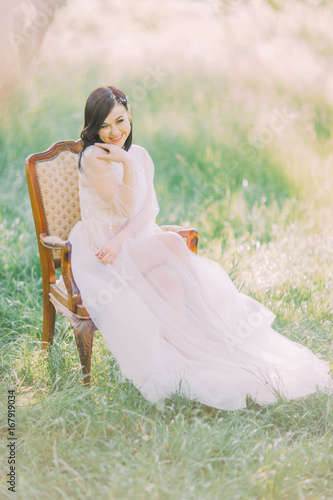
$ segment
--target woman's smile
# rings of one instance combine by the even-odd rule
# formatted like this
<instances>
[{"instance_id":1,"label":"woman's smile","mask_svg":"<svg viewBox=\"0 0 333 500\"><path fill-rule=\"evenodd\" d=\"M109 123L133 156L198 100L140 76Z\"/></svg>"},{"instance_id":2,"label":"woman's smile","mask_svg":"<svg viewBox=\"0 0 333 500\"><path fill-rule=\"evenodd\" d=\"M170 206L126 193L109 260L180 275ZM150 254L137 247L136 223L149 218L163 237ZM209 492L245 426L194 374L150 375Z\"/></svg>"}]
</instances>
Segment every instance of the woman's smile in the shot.
<instances>
[{"instance_id":1,"label":"woman's smile","mask_svg":"<svg viewBox=\"0 0 333 500\"><path fill-rule=\"evenodd\" d=\"M121 141L122 137L123 139L124 133L121 134L121 135L115 138L110 138L110 139L113 143L117 143L117 142Z\"/></svg>"}]
</instances>

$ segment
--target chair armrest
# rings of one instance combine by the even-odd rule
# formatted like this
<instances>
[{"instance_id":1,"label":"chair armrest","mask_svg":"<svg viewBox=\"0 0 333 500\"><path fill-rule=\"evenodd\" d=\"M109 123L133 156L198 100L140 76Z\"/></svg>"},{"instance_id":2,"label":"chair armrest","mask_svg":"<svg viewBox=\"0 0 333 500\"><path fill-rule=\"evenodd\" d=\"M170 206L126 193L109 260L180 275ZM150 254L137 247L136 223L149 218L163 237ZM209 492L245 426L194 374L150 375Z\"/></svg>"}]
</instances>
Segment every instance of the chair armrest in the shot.
<instances>
[{"instance_id":1,"label":"chair armrest","mask_svg":"<svg viewBox=\"0 0 333 500\"><path fill-rule=\"evenodd\" d=\"M49 249L56 249L61 250L61 272L68 295L68 299L69 307L70 311L76 313L76 306L82 302L80 292L77 286L72 272L71 259L72 246L69 241L61 240L59 237L50 235L50 236L45 233L39 235L41 243L43 246Z\"/></svg>"},{"instance_id":2,"label":"chair armrest","mask_svg":"<svg viewBox=\"0 0 333 500\"><path fill-rule=\"evenodd\" d=\"M163 225L159 227L164 231L171 231L176 232L176 233L181 235L182 237L187 239L187 245L190 250L194 253L197 254L198 241L198 233L197 229L191 228L184 228L183 226L175 225Z\"/></svg>"},{"instance_id":3,"label":"chair armrest","mask_svg":"<svg viewBox=\"0 0 333 500\"><path fill-rule=\"evenodd\" d=\"M63 240L57 236L50 235L50 236L45 233L41 233L43 234L40 234L40 240L44 247L52 249L56 249L60 250L64 247L65 247L68 242L68 241Z\"/></svg>"}]
</instances>

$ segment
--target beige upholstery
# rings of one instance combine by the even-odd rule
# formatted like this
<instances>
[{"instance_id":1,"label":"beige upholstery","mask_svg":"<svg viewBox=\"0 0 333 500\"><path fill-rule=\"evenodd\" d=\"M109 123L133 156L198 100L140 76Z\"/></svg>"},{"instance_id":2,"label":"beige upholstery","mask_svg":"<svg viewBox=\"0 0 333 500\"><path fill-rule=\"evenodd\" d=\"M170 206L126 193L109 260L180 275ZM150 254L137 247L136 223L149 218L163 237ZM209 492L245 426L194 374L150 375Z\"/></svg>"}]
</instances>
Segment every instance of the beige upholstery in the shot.
<instances>
[{"instance_id":1,"label":"beige upholstery","mask_svg":"<svg viewBox=\"0 0 333 500\"><path fill-rule=\"evenodd\" d=\"M47 224L49 234L57 236L63 240L67 240L70 231L77 221L81 219L79 200L78 181L78 154L68 149L59 152L57 156L50 160L41 160L36 162L36 173L39 186L42 197L43 208ZM52 250L53 258L60 259L60 250Z\"/></svg>"}]
</instances>

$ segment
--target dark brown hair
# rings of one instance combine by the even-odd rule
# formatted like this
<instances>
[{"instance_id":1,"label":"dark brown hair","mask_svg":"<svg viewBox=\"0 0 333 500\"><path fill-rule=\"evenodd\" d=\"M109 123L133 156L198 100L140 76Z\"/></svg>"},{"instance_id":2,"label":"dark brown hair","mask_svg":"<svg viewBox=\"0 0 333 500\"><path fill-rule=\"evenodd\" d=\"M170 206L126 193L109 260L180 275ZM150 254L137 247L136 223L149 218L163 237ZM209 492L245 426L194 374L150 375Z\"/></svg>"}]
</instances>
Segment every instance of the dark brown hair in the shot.
<instances>
[{"instance_id":1,"label":"dark brown hair","mask_svg":"<svg viewBox=\"0 0 333 500\"><path fill-rule=\"evenodd\" d=\"M81 138L83 141L83 148L79 156L79 169L81 172L81 160L84 150L97 142L103 142L99 136L99 132L106 118L113 108L117 103L122 104L128 111L129 107L128 102L125 94L117 88L112 86L108 86L104 87L100 87L93 91L89 96L86 103L85 110L84 128L81 134ZM132 144L132 123L131 126L131 130L123 147L127 152Z\"/></svg>"}]
</instances>

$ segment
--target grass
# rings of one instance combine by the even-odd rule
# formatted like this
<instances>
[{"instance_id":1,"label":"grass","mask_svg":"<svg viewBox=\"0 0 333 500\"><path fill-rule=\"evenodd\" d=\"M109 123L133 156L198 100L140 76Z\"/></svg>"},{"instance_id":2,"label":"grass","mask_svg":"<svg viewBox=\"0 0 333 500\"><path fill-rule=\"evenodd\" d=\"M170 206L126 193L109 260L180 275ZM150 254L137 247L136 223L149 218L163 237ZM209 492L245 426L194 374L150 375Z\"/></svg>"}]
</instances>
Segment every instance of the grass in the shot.
<instances>
[{"instance_id":1,"label":"grass","mask_svg":"<svg viewBox=\"0 0 333 500\"><path fill-rule=\"evenodd\" d=\"M68 61L61 48L61 33L69 33L75 41L77 12L70 2L60 12L34 68L34 76L28 75L25 84L15 88L10 101L2 105L0 131L0 213L1 293L0 298L1 352L0 377L1 431L1 498L11 498L6 486L7 462L7 389L16 390L18 483L16 497L23 500L56 499L232 499L333 499L333 415L331 398L319 393L303 399L261 407L249 399L247 409L230 412L219 411L182 398L179 394L161 404L150 405L130 382L123 381L116 362L98 331L94 337L92 387L84 389L73 333L66 321L57 317L55 342L49 353L41 352L42 288L37 247L24 170L24 158L30 153L43 150L56 140L79 137L85 99L92 89L108 80L115 62L115 82L127 91L133 103L135 142L146 147L155 161L155 185L160 208L157 223L179 223L200 229L200 255L214 259L226 269L239 289L267 305L276 315L274 327L287 337L306 346L333 366L332 255L331 190L333 185L331 138L332 101L323 92L321 79L306 80L319 69L329 79L329 57L333 46L330 25L325 25L330 2L316 7L291 1L290 9L261 4L262 18L254 20L250 11L239 3L212 11L203 25L196 16L189 17L186 26L204 30L205 37L196 43L196 57L183 60L178 44L168 38L167 24L173 20L174 33L184 42L184 16L175 16L187 3L177 3L175 14L167 8L155 17L154 5L147 2L141 13L133 2L129 11L114 12L125 26L134 28L131 37L140 36L140 50L119 60L117 48L127 49L123 39L114 39L114 50L104 59L86 54L85 64L72 71L70 59L77 49L75 43L68 45ZM155 56L165 55L165 77L137 103L132 89L142 86L145 74L144 55L151 46L149 65L155 67ZM81 50L96 37L101 44L106 26L100 13L92 17L87 3L79 25L86 34ZM269 57L261 67L255 48L282 46L287 32L290 53L303 55L290 62L287 51L274 65ZM46 58L54 38L59 40L59 51L53 50L53 67ZM274 128L276 110L284 116L284 127ZM237 55L231 72L224 62L233 60L235 46ZM304 65L309 69L301 83L298 78ZM224 34L229 33L230 45L223 43ZM242 49L252 43L244 59ZM275 26L268 37L267 26Z\"/></svg>"}]
</instances>

